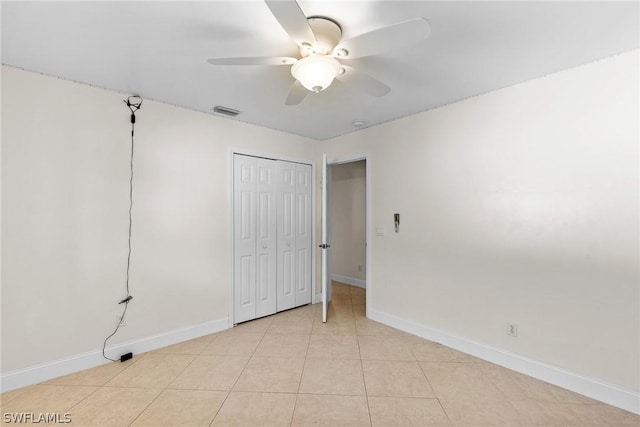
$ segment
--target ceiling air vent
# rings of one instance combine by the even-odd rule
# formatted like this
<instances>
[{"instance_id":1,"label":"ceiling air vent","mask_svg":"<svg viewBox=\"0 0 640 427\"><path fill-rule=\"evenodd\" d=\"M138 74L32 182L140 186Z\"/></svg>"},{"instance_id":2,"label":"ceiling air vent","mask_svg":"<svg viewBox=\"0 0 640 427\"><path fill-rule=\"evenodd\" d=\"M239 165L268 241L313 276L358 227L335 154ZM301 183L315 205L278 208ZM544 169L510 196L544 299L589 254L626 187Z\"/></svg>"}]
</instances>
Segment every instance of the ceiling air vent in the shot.
<instances>
[{"instance_id":1,"label":"ceiling air vent","mask_svg":"<svg viewBox=\"0 0 640 427\"><path fill-rule=\"evenodd\" d=\"M222 106L214 106L213 109L214 112L220 114L233 117L237 116L240 112L240 111L230 108Z\"/></svg>"}]
</instances>

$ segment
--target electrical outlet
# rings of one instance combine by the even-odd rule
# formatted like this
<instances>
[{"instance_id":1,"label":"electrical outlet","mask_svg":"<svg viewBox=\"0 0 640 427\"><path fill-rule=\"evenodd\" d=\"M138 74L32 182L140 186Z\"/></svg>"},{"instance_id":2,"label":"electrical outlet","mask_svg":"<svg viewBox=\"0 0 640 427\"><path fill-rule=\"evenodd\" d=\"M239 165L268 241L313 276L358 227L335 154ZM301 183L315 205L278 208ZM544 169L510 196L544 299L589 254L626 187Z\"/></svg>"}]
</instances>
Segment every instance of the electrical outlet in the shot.
<instances>
[{"instance_id":1,"label":"electrical outlet","mask_svg":"<svg viewBox=\"0 0 640 427\"><path fill-rule=\"evenodd\" d=\"M515 323L507 323L506 331L508 336L517 337L518 335L518 325Z\"/></svg>"},{"instance_id":2,"label":"electrical outlet","mask_svg":"<svg viewBox=\"0 0 640 427\"><path fill-rule=\"evenodd\" d=\"M117 313L119 314L116 314L116 328L119 324L120 327L125 327L126 325L126 318L123 318L121 314ZM121 320L122 317L122 322L120 322Z\"/></svg>"}]
</instances>

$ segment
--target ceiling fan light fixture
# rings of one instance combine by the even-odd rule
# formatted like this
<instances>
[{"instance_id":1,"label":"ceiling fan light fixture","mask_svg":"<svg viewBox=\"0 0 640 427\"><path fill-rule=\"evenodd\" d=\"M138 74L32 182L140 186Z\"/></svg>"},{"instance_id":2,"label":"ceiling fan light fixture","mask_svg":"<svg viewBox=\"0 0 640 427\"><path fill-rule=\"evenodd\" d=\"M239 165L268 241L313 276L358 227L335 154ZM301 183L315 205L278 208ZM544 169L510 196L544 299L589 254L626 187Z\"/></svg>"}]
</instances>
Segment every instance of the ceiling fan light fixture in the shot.
<instances>
[{"instance_id":1,"label":"ceiling fan light fixture","mask_svg":"<svg viewBox=\"0 0 640 427\"><path fill-rule=\"evenodd\" d=\"M293 65L291 69L291 73L295 79L299 81L306 89L317 93L327 88L333 81L336 76L340 74L341 64L335 59L329 56L323 55L313 55L302 58Z\"/></svg>"}]
</instances>

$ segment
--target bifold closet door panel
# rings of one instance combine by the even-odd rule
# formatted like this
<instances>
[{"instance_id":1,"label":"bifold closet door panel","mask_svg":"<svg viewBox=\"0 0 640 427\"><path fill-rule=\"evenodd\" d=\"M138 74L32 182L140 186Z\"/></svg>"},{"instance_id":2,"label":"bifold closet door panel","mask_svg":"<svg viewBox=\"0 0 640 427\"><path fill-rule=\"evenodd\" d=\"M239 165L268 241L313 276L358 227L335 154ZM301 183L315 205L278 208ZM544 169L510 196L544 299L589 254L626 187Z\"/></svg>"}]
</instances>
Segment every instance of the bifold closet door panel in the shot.
<instances>
[{"instance_id":1,"label":"bifold closet door panel","mask_svg":"<svg viewBox=\"0 0 640 427\"><path fill-rule=\"evenodd\" d=\"M260 317L275 313L277 308L277 293L276 286L277 264L277 211L276 207L277 183L277 161L265 159L257 159L257 190L256 203L257 207L256 230L256 317Z\"/></svg>"},{"instance_id":2,"label":"bifold closet door panel","mask_svg":"<svg viewBox=\"0 0 640 427\"><path fill-rule=\"evenodd\" d=\"M295 307L296 303L296 264L295 260L296 228L295 196L296 192L296 164L278 160L277 165L278 170L277 213L278 220L277 225L277 312Z\"/></svg>"},{"instance_id":3,"label":"bifold closet door panel","mask_svg":"<svg viewBox=\"0 0 640 427\"><path fill-rule=\"evenodd\" d=\"M296 236L295 243L296 282L295 291L295 306L307 304L311 302L311 280L312 244L312 225L311 204L312 186L311 165L301 164L295 164L295 232Z\"/></svg>"},{"instance_id":4,"label":"bifold closet door panel","mask_svg":"<svg viewBox=\"0 0 640 427\"><path fill-rule=\"evenodd\" d=\"M241 155L234 156L234 323L239 323L285 310L311 302L311 264L312 260L311 233L311 200L312 186L311 166L300 164Z\"/></svg>"},{"instance_id":5,"label":"bifold closet door panel","mask_svg":"<svg viewBox=\"0 0 640 427\"><path fill-rule=\"evenodd\" d=\"M256 189L257 165L256 158L247 156L235 155L234 160L234 301L234 324L256 318Z\"/></svg>"}]
</instances>

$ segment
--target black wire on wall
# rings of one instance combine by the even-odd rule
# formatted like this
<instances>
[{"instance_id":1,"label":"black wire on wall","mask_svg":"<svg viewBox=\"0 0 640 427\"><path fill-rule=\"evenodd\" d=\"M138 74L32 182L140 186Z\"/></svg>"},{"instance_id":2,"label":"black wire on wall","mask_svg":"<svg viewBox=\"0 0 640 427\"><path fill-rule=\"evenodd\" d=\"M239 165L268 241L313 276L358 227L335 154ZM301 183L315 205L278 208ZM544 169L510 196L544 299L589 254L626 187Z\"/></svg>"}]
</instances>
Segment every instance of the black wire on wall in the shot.
<instances>
[{"instance_id":1,"label":"black wire on wall","mask_svg":"<svg viewBox=\"0 0 640 427\"><path fill-rule=\"evenodd\" d=\"M127 311L129 302L133 299L130 293L129 283L131 259L132 213L133 199L133 175L134 171L133 167L134 151L135 114L141 107L143 101L141 97L137 96L131 96L123 100L131 112L130 120L131 122L131 141L130 164L129 197L129 206L128 251L126 269L126 297L119 302L119 304L124 304L123 312L114 331L110 335L105 338L103 346L102 353L104 358L113 361L118 361L107 356L105 353L107 342L110 338L114 336L122 325Z\"/></svg>"}]
</instances>

